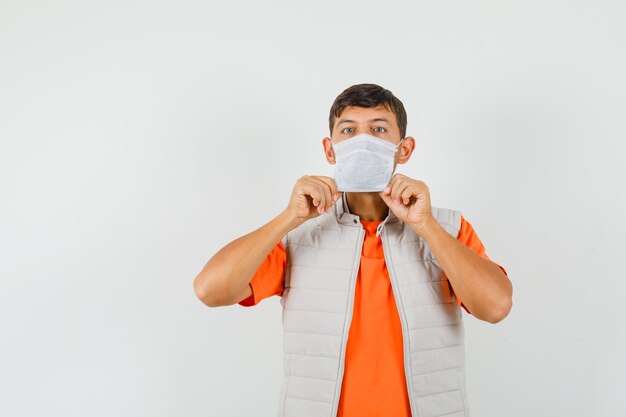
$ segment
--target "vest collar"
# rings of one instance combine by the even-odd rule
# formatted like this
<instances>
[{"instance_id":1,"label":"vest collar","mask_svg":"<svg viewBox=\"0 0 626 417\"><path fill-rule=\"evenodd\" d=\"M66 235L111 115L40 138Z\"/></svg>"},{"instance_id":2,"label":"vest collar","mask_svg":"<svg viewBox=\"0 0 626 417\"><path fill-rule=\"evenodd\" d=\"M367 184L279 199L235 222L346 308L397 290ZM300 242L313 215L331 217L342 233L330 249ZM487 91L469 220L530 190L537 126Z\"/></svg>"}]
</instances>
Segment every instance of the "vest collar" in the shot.
<instances>
[{"instance_id":1,"label":"vest collar","mask_svg":"<svg viewBox=\"0 0 626 417\"><path fill-rule=\"evenodd\" d=\"M350 213L349 208L347 201L347 196L346 192L342 192L341 202L337 201L338 202L334 205L335 211L335 215L337 222L346 225L362 227L360 224L360 216ZM379 236L386 223L391 223L400 221L394 213L389 208L387 217L381 222L377 228L376 236Z\"/></svg>"}]
</instances>

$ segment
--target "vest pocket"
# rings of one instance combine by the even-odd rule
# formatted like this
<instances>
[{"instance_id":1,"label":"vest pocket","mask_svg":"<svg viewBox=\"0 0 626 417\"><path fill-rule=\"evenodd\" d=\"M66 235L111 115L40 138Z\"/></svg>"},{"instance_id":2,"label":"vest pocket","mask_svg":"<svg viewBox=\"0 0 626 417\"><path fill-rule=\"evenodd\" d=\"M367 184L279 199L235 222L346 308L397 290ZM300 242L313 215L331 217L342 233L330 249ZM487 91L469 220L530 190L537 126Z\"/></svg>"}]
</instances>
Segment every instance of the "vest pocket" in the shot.
<instances>
[{"instance_id":1,"label":"vest pocket","mask_svg":"<svg viewBox=\"0 0 626 417\"><path fill-rule=\"evenodd\" d=\"M462 400L464 411L464 416L466 417L470 417L469 410L468 402L465 384L465 373L464 369L458 369L457 372L457 376L459 383L459 384Z\"/></svg>"}]
</instances>

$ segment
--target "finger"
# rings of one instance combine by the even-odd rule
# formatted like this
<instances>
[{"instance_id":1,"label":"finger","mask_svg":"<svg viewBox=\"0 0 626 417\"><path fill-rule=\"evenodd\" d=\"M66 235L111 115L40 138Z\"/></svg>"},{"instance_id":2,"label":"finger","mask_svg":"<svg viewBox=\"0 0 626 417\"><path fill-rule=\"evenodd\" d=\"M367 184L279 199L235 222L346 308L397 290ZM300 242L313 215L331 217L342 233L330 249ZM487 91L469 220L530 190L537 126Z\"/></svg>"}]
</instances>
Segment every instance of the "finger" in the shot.
<instances>
[{"instance_id":1,"label":"finger","mask_svg":"<svg viewBox=\"0 0 626 417\"><path fill-rule=\"evenodd\" d=\"M327 210L333 205L336 200L334 197L332 189L332 185L330 184L321 177L314 177L313 179L320 187L324 194L325 202L323 207L323 211Z\"/></svg>"},{"instance_id":2,"label":"finger","mask_svg":"<svg viewBox=\"0 0 626 417\"><path fill-rule=\"evenodd\" d=\"M312 204L314 207L318 207L320 203L321 199L320 197L320 193L316 186L310 182L309 182L303 186L300 194L311 198Z\"/></svg>"},{"instance_id":3,"label":"finger","mask_svg":"<svg viewBox=\"0 0 626 417\"><path fill-rule=\"evenodd\" d=\"M389 183L383 192L384 194L389 195L390 195L393 187L398 178L398 174L394 174L391 179Z\"/></svg>"},{"instance_id":4,"label":"finger","mask_svg":"<svg viewBox=\"0 0 626 417\"><path fill-rule=\"evenodd\" d=\"M333 178L322 176L318 176L320 177L315 177L317 178L321 181L327 184L330 188L331 195L333 201L336 201L340 196L339 191L338 193L336 183Z\"/></svg>"},{"instance_id":5,"label":"finger","mask_svg":"<svg viewBox=\"0 0 626 417\"><path fill-rule=\"evenodd\" d=\"M332 204L332 198L329 185L328 184L316 177L312 177L311 180L319 191L320 195L321 202L318 208L318 211L320 214L328 209L330 204Z\"/></svg>"},{"instance_id":6,"label":"finger","mask_svg":"<svg viewBox=\"0 0 626 417\"><path fill-rule=\"evenodd\" d=\"M329 182L320 177L317 177L318 181L322 184L322 187L324 191L326 200L325 211L331 208L335 201L336 201L332 186Z\"/></svg>"},{"instance_id":7,"label":"finger","mask_svg":"<svg viewBox=\"0 0 626 417\"><path fill-rule=\"evenodd\" d=\"M400 201L400 200L404 201L403 199L403 195L407 189L409 189L411 185L409 181L403 181L394 191L394 200Z\"/></svg>"},{"instance_id":8,"label":"finger","mask_svg":"<svg viewBox=\"0 0 626 417\"><path fill-rule=\"evenodd\" d=\"M409 204L412 196L417 196L417 191L412 187L407 186L401 193L401 197L404 204L407 205Z\"/></svg>"},{"instance_id":9,"label":"finger","mask_svg":"<svg viewBox=\"0 0 626 417\"><path fill-rule=\"evenodd\" d=\"M401 179L399 179L394 182L393 187L392 185L391 196L393 201L399 201L400 195L399 191L402 187L402 189L406 186L406 182Z\"/></svg>"},{"instance_id":10,"label":"finger","mask_svg":"<svg viewBox=\"0 0 626 417\"><path fill-rule=\"evenodd\" d=\"M326 197L324 189L320 185L316 184L315 189L318 195L319 201L319 203L317 207L317 212L320 214L326 210L325 205L326 207Z\"/></svg>"}]
</instances>

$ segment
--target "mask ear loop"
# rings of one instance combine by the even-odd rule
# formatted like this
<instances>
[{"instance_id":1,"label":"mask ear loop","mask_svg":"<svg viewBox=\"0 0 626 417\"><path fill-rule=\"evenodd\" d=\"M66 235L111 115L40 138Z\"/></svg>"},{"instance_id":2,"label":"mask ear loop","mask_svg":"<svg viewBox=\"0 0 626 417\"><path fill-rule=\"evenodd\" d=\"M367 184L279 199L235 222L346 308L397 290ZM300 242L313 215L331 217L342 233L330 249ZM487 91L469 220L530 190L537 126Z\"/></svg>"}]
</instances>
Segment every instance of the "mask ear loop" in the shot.
<instances>
[{"instance_id":1,"label":"mask ear loop","mask_svg":"<svg viewBox=\"0 0 626 417\"><path fill-rule=\"evenodd\" d=\"M394 157L394 164L393 173L396 173L397 165L398 165L396 161L395 160L395 154ZM396 149L395 151L397 154L398 150L398 147L401 145L404 138L401 138L400 142L396 145Z\"/></svg>"}]
</instances>

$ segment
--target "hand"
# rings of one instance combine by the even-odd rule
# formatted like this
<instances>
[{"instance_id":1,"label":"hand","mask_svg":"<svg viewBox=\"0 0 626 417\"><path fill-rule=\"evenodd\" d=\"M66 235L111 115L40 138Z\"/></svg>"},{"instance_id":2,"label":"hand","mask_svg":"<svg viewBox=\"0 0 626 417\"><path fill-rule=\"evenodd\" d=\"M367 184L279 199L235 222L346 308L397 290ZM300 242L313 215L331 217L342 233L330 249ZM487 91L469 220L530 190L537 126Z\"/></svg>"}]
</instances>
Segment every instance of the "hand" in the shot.
<instances>
[{"instance_id":1,"label":"hand","mask_svg":"<svg viewBox=\"0 0 626 417\"><path fill-rule=\"evenodd\" d=\"M341 195L337 190L335 182L332 178L324 176L307 176L305 175L298 180L294 186L287 210L291 212L293 217L298 223L302 223L323 213L331 208Z\"/></svg>"},{"instance_id":2,"label":"hand","mask_svg":"<svg viewBox=\"0 0 626 417\"><path fill-rule=\"evenodd\" d=\"M396 173L387 187L380 195L383 200L398 218L412 227L418 234L431 225L434 220L432 213L429 190L427 186L424 182L412 179L402 174Z\"/></svg>"}]
</instances>

